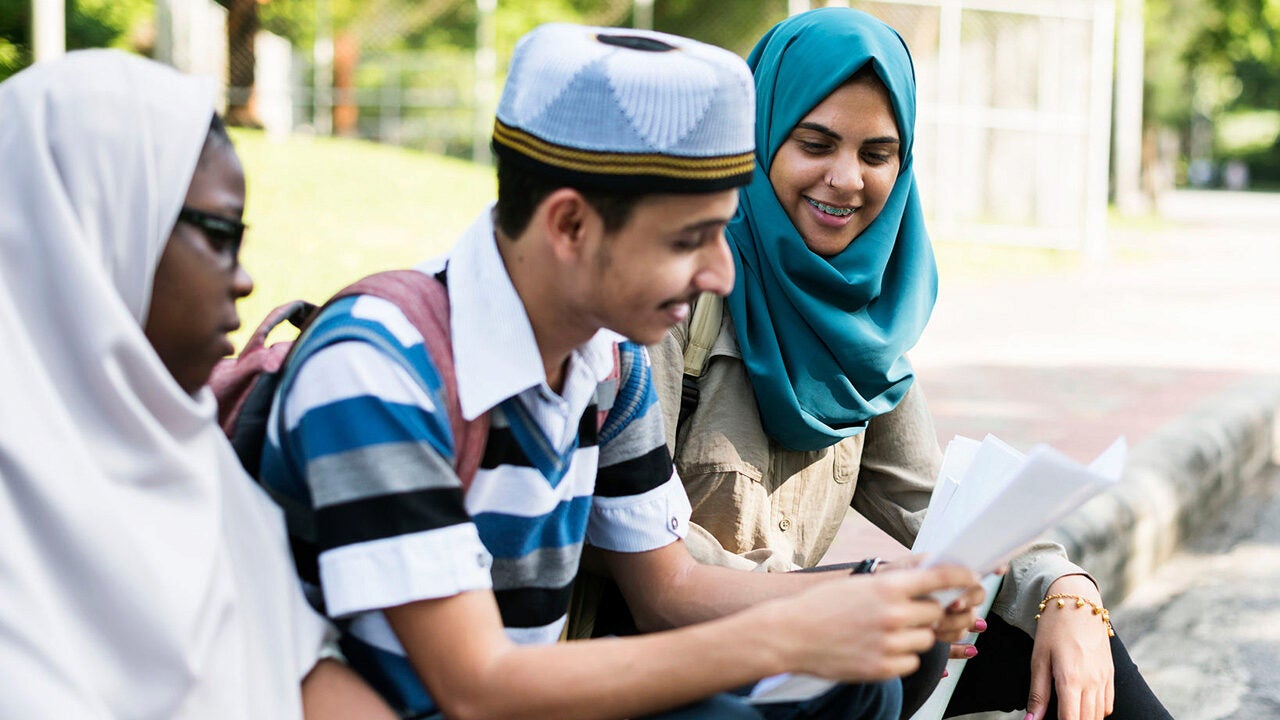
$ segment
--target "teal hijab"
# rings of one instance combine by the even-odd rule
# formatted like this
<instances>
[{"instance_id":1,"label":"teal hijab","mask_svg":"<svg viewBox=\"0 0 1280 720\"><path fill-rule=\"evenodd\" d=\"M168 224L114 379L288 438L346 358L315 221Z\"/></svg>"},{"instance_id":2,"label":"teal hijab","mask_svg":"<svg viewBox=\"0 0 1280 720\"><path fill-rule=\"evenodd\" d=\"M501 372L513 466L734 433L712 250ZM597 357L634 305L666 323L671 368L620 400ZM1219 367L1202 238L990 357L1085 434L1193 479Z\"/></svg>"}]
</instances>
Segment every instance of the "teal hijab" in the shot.
<instances>
[{"instance_id":1,"label":"teal hijab","mask_svg":"<svg viewBox=\"0 0 1280 720\"><path fill-rule=\"evenodd\" d=\"M757 90L756 145L757 165L752 182L741 192L741 205L727 232L737 272L736 286L726 300L767 435L786 447L798 450L819 450L863 431L867 420L894 409L912 384L913 372L904 355L918 340L931 313L937 293L937 274L913 171L912 143L915 119L915 82L911 58L901 37L889 26L865 13L845 8L826 8L799 14L778 24L761 39L748 58ZM775 196L767 174L775 154L792 130L812 109L869 62L889 90L901 142L899 175L880 215L840 254L826 259L809 250Z\"/></svg>"}]
</instances>

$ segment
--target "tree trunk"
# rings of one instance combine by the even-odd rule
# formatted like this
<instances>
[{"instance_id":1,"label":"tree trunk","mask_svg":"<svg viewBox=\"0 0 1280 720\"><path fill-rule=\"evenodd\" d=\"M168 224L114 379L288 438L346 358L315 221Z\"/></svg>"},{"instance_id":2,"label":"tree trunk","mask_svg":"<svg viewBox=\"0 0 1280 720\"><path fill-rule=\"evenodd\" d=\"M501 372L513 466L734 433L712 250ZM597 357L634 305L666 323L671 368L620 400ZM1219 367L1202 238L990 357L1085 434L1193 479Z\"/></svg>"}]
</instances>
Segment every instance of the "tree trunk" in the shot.
<instances>
[{"instance_id":1,"label":"tree trunk","mask_svg":"<svg viewBox=\"0 0 1280 720\"><path fill-rule=\"evenodd\" d=\"M356 97L355 74L360 52L360 44L355 35L349 32L340 32L336 37L334 43L334 60L333 71L335 94L335 100L333 112L333 128L335 136L354 137L358 135L358 125L359 109Z\"/></svg>"},{"instance_id":2,"label":"tree trunk","mask_svg":"<svg viewBox=\"0 0 1280 720\"><path fill-rule=\"evenodd\" d=\"M225 120L230 125L258 128L262 127L254 106L254 92L256 60L254 46L255 37L259 27L258 0L229 0L227 21L228 73L228 99Z\"/></svg>"}]
</instances>

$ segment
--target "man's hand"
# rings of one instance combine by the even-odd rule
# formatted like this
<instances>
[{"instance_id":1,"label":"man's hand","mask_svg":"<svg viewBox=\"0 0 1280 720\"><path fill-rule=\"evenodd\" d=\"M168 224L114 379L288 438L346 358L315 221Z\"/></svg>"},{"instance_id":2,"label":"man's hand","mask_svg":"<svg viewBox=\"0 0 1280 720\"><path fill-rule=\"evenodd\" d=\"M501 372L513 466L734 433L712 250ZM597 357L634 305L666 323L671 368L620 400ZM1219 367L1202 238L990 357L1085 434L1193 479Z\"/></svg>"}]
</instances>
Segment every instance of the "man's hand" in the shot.
<instances>
[{"instance_id":1,"label":"man's hand","mask_svg":"<svg viewBox=\"0 0 1280 720\"><path fill-rule=\"evenodd\" d=\"M867 682L899 677L913 672L919 665L919 655L935 643L936 627L946 619L945 608L927 596L939 590L966 589L977 585L977 578L967 569L952 566L923 569L908 569L842 578L820 585L796 596L773 603L775 611L786 614L782 620L784 637L799 656L794 664L802 672L850 682ZM964 620L960 627L967 627L969 620Z\"/></svg>"},{"instance_id":2,"label":"man's hand","mask_svg":"<svg viewBox=\"0 0 1280 720\"><path fill-rule=\"evenodd\" d=\"M949 659L967 659L975 657L978 653L976 646L971 643L953 642L949 651ZM988 625L985 619L979 618L975 615L971 616L972 622L965 632L961 634L961 638L967 633L980 633L985 631ZM1010 567L1006 564L1001 566L994 571L992 575L1004 576ZM969 605L974 609L978 608L985 599L985 591L983 597Z\"/></svg>"},{"instance_id":3,"label":"man's hand","mask_svg":"<svg viewBox=\"0 0 1280 720\"><path fill-rule=\"evenodd\" d=\"M974 631L980 623L981 629L985 630L985 622L976 617L977 608L981 606L986 597L985 590L979 582L965 589L964 594L947 605L944 616L935 627L935 636L938 641L953 643L950 657L972 657L977 651L971 651L968 655L964 649L973 646L956 642L964 637L967 632ZM912 555L898 561L882 563L876 573L890 572L917 567L927 557L922 555Z\"/></svg>"},{"instance_id":4,"label":"man's hand","mask_svg":"<svg viewBox=\"0 0 1280 720\"><path fill-rule=\"evenodd\" d=\"M985 599L985 591L979 583L965 589L964 594L947 605L943 619L938 624L936 628L936 640L944 642L956 643L975 627L981 620L976 617L977 611Z\"/></svg>"}]
</instances>

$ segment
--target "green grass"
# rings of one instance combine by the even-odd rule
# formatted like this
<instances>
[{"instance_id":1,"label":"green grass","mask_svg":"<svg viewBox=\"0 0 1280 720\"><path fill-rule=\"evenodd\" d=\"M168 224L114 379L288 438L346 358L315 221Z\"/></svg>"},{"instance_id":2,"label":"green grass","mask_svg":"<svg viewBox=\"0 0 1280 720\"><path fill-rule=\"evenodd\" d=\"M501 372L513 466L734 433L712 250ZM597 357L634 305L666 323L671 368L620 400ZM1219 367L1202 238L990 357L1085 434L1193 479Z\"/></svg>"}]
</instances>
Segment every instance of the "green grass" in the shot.
<instances>
[{"instance_id":1,"label":"green grass","mask_svg":"<svg viewBox=\"0 0 1280 720\"><path fill-rule=\"evenodd\" d=\"M362 141L294 136L275 142L259 132L232 130L233 138L245 169L248 187L246 220L251 229L245 240L242 260L256 281L255 293L240 303L239 310L244 328L233 338L239 346L271 308L298 297L320 302L340 288L366 274L385 269L408 267L447 250L496 193L493 169L455 160Z\"/></svg>"},{"instance_id":2,"label":"green grass","mask_svg":"<svg viewBox=\"0 0 1280 720\"><path fill-rule=\"evenodd\" d=\"M945 282L982 280L992 278L1039 276L1069 271L1079 267L1082 262L1082 254L1076 251L1046 248L993 245L959 241L934 241L934 251L941 280Z\"/></svg>"},{"instance_id":3,"label":"green grass","mask_svg":"<svg viewBox=\"0 0 1280 720\"><path fill-rule=\"evenodd\" d=\"M978 281L1001 278L1020 278L1037 277L1079 270L1089 264L1082 252L1075 249L1048 248L987 244L934 237L934 248L940 274L944 281ZM1110 206L1107 218L1107 262L1131 264L1149 262L1162 254L1161 235L1176 226L1153 211L1138 215L1125 215Z\"/></svg>"}]
</instances>

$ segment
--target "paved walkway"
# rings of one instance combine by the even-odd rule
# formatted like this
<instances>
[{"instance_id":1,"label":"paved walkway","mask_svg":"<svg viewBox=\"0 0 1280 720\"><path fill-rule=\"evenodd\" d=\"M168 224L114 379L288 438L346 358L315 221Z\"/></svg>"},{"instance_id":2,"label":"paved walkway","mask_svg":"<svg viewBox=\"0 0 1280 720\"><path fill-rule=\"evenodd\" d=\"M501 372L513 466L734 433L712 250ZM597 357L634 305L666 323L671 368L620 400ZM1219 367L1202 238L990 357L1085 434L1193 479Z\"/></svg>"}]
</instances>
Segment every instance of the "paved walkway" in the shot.
<instances>
[{"instance_id":1,"label":"paved walkway","mask_svg":"<svg viewBox=\"0 0 1280 720\"><path fill-rule=\"evenodd\" d=\"M1112 616L1131 640L1130 651L1152 687L1177 720L1207 720L1280 718L1280 554L1280 473L1274 470L1260 477L1212 530L1168 560L1151 579L1139 586Z\"/></svg>"},{"instance_id":2,"label":"paved walkway","mask_svg":"<svg viewBox=\"0 0 1280 720\"><path fill-rule=\"evenodd\" d=\"M1264 376L1280 373L1280 317L1280 197L1191 192L1172 194L1162 207L1172 224L1158 231L1112 232L1113 259L1055 274L1024 277L951 281L944 275L935 314L912 358L934 415L941 443L958 434L979 438L990 432L1024 451L1041 441L1086 462L1123 434L1133 447L1216 394ZM832 551L837 556L860 554L851 549L860 523L854 517Z\"/></svg>"},{"instance_id":3,"label":"paved walkway","mask_svg":"<svg viewBox=\"0 0 1280 720\"><path fill-rule=\"evenodd\" d=\"M1238 467L1221 448L1241 444L1237 427L1219 426L1255 388L1273 394L1280 358L1280 196L1244 196L1221 193L1175 193L1161 207L1174 224L1156 233L1114 232L1115 259L1056 274L1025 278L949 282L945 275L935 316L912 358L936 419L940 443L959 433L979 438L991 432L1023 450L1043 441L1082 461L1089 460L1121 434L1148 460L1168 457L1170 467L1138 474L1177 477L1166 487L1159 478L1142 486L1170 492L1129 506L1129 525L1159 524L1144 516L1143 502L1180 504L1171 528L1140 532L1106 528L1101 537L1115 539L1118 554L1163 558L1171 541L1189 534L1187 516L1214 512L1186 499L1240 492L1244 495L1204 521L1213 528L1155 570L1136 568L1136 590L1114 615L1154 688L1180 720L1280 717L1280 527L1280 475L1273 467L1257 482L1240 487ZM861 520L853 516L832 551L849 556ZM1175 452L1207 435L1229 439L1204 443L1209 455Z\"/></svg>"},{"instance_id":4,"label":"paved walkway","mask_svg":"<svg viewBox=\"0 0 1280 720\"><path fill-rule=\"evenodd\" d=\"M1114 260L1056 275L1000 281L943 283L934 317L913 358L936 417L940 436L991 432L1024 449L1042 440L1079 459L1090 458L1121 433L1134 444L1216 392L1258 373L1280 373L1280 221L1280 197L1242 197L1221 193L1178 193L1165 209L1179 219L1174 227L1156 233L1112 232L1117 256L1137 256L1136 260Z\"/></svg>"}]
</instances>

